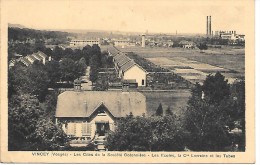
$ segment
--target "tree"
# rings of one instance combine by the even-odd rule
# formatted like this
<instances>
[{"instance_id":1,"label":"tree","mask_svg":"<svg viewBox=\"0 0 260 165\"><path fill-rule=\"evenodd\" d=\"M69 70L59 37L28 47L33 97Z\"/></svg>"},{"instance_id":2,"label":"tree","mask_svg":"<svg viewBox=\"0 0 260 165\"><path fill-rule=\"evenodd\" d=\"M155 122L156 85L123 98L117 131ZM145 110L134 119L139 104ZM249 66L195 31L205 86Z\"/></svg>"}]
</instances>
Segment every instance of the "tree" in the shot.
<instances>
[{"instance_id":1,"label":"tree","mask_svg":"<svg viewBox=\"0 0 260 165\"><path fill-rule=\"evenodd\" d=\"M175 116L166 116L162 117L154 117L150 118L151 122L152 129L152 143L151 150L154 151L183 151L184 149L183 131L179 125L177 124Z\"/></svg>"},{"instance_id":2,"label":"tree","mask_svg":"<svg viewBox=\"0 0 260 165\"><path fill-rule=\"evenodd\" d=\"M69 58L73 59L75 57L74 54L73 50L70 48L66 48L63 52L64 59L65 58Z\"/></svg>"},{"instance_id":3,"label":"tree","mask_svg":"<svg viewBox=\"0 0 260 165\"><path fill-rule=\"evenodd\" d=\"M33 96L26 94L22 94L24 95L14 95L9 99L8 106L8 149L11 150L21 151L22 150L36 150L37 140L36 140L34 135L33 134L35 131L37 122L38 122L40 116L43 112L39 106L39 102L37 98Z\"/></svg>"},{"instance_id":4,"label":"tree","mask_svg":"<svg viewBox=\"0 0 260 165\"><path fill-rule=\"evenodd\" d=\"M84 57L82 57L79 61L75 62L76 72L80 75L77 77L85 75L86 69L87 68L86 61Z\"/></svg>"},{"instance_id":5,"label":"tree","mask_svg":"<svg viewBox=\"0 0 260 165\"><path fill-rule=\"evenodd\" d=\"M28 67L23 66L19 64L14 66L14 67L9 70L8 80L8 87L9 91L8 92L10 97L13 94L29 94L37 96L37 98L41 101L43 101L45 96L47 92L48 86L49 81L47 73L45 70L45 66L38 61L34 61L36 62Z\"/></svg>"},{"instance_id":6,"label":"tree","mask_svg":"<svg viewBox=\"0 0 260 165\"><path fill-rule=\"evenodd\" d=\"M92 55L91 52L92 47L88 45L86 45L82 50L82 54L86 61L86 64L89 65L90 63L90 59Z\"/></svg>"},{"instance_id":7,"label":"tree","mask_svg":"<svg viewBox=\"0 0 260 165\"><path fill-rule=\"evenodd\" d=\"M162 117L160 116L156 116L148 118L144 117L134 117L130 115L124 118L117 122L116 130L114 132L110 132L107 139L106 146L108 150L117 151L184 151L184 145L183 134L181 128L176 124L174 116L166 116Z\"/></svg>"},{"instance_id":8,"label":"tree","mask_svg":"<svg viewBox=\"0 0 260 165\"><path fill-rule=\"evenodd\" d=\"M128 117L120 119L117 124L117 128L114 132L110 132L109 136L107 138L106 146L108 150L121 151L150 151L151 149L151 139L152 135L150 122L147 118L141 117L136 117L128 116Z\"/></svg>"},{"instance_id":9,"label":"tree","mask_svg":"<svg viewBox=\"0 0 260 165\"><path fill-rule=\"evenodd\" d=\"M52 56L52 52L53 53L51 49L49 48L47 48L42 51L42 52L49 56Z\"/></svg>"},{"instance_id":10,"label":"tree","mask_svg":"<svg viewBox=\"0 0 260 165\"><path fill-rule=\"evenodd\" d=\"M51 57L55 60L59 61L63 56L63 49L58 46L56 46L53 51L52 54L53 57Z\"/></svg>"},{"instance_id":11,"label":"tree","mask_svg":"<svg viewBox=\"0 0 260 165\"><path fill-rule=\"evenodd\" d=\"M64 133L60 126L58 126L51 121L50 119L46 118L41 118L37 123L35 133L35 137L37 140L38 141L37 146L37 150L56 150L61 150L61 146L65 146L68 141L67 135Z\"/></svg>"},{"instance_id":12,"label":"tree","mask_svg":"<svg viewBox=\"0 0 260 165\"><path fill-rule=\"evenodd\" d=\"M29 90L32 95L36 95L39 100L42 101L44 100L48 90L48 86L49 82L48 76L44 65L38 61L35 61L35 63L33 65L29 66L27 72L29 80L30 80L28 86L29 84Z\"/></svg>"},{"instance_id":13,"label":"tree","mask_svg":"<svg viewBox=\"0 0 260 165\"><path fill-rule=\"evenodd\" d=\"M75 64L73 60L69 58L63 58L61 62L60 63L61 79L64 81L68 81L66 82L72 81L77 78L75 75L74 64Z\"/></svg>"},{"instance_id":14,"label":"tree","mask_svg":"<svg viewBox=\"0 0 260 165\"><path fill-rule=\"evenodd\" d=\"M46 65L46 69L48 76L48 77L50 81L50 85L52 86L57 82L61 80L61 76L60 65L58 61L53 60L49 62Z\"/></svg>"},{"instance_id":15,"label":"tree","mask_svg":"<svg viewBox=\"0 0 260 165\"><path fill-rule=\"evenodd\" d=\"M169 105L165 112L167 114L165 115L172 116L173 114L173 113L170 108L170 107Z\"/></svg>"},{"instance_id":16,"label":"tree","mask_svg":"<svg viewBox=\"0 0 260 165\"><path fill-rule=\"evenodd\" d=\"M228 114L230 117L230 121L228 125L230 130L231 129L237 128L242 130L242 133L240 134L234 134L233 138L232 140L234 144L239 144L238 147L239 150L244 151L245 151L245 82L244 80L240 80L231 85L231 94L230 99L226 102L229 103L229 107L231 107Z\"/></svg>"},{"instance_id":17,"label":"tree","mask_svg":"<svg viewBox=\"0 0 260 165\"><path fill-rule=\"evenodd\" d=\"M241 131L245 132L245 81L243 80L236 82L231 86L231 99L233 102L233 108L229 115L231 116L232 120L232 121L237 122L235 121L239 122L239 127L243 130Z\"/></svg>"},{"instance_id":18,"label":"tree","mask_svg":"<svg viewBox=\"0 0 260 165\"><path fill-rule=\"evenodd\" d=\"M218 73L215 76L209 75L204 82L205 83L201 86L197 83L192 90L192 95L188 101L187 109L186 109L184 117L184 125L186 129L189 133L187 142L187 146L192 150L199 151L224 151L227 146L231 144L231 140L230 135L228 132L227 126L230 121L229 115L228 114L231 108L229 103L227 101L229 94L229 87L223 76ZM202 97L202 90L205 94L205 98Z\"/></svg>"},{"instance_id":19,"label":"tree","mask_svg":"<svg viewBox=\"0 0 260 165\"><path fill-rule=\"evenodd\" d=\"M156 111L156 116L163 116L163 111L162 104L160 103Z\"/></svg>"},{"instance_id":20,"label":"tree","mask_svg":"<svg viewBox=\"0 0 260 165\"><path fill-rule=\"evenodd\" d=\"M196 46L201 50L207 50L208 49L208 45L207 47L206 43L201 43L198 45Z\"/></svg>"},{"instance_id":21,"label":"tree","mask_svg":"<svg viewBox=\"0 0 260 165\"><path fill-rule=\"evenodd\" d=\"M46 97L44 104L45 110L44 117L48 118L52 120L54 123L55 117L56 108L58 96L61 93L57 90L54 90L54 91L48 93L48 95Z\"/></svg>"},{"instance_id":22,"label":"tree","mask_svg":"<svg viewBox=\"0 0 260 165\"><path fill-rule=\"evenodd\" d=\"M90 79L92 82L96 82L98 77L99 68L100 62L99 64L98 60L99 62L98 57L97 55L93 55L90 60Z\"/></svg>"},{"instance_id":23,"label":"tree","mask_svg":"<svg viewBox=\"0 0 260 165\"><path fill-rule=\"evenodd\" d=\"M209 103L215 104L219 104L222 100L224 100L228 98L230 94L230 88L228 83L224 76L219 72L218 72L214 75L208 75L202 87L202 89L205 95L205 99L207 99Z\"/></svg>"},{"instance_id":24,"label":"tree","mask_svg":"<svg viewBox=\"0 0 260 165\"><path fill-rule=\"evenodd\" d=\"M27 67L23 66L23 65L19 63L13 67L9 69L8 74L8 93L9 99L13 94L17 94L22 92L24 93L28 93L29 91L29 87L28 85L30 80L28 79L27 72Z\"/></svg>"}]
</instances>

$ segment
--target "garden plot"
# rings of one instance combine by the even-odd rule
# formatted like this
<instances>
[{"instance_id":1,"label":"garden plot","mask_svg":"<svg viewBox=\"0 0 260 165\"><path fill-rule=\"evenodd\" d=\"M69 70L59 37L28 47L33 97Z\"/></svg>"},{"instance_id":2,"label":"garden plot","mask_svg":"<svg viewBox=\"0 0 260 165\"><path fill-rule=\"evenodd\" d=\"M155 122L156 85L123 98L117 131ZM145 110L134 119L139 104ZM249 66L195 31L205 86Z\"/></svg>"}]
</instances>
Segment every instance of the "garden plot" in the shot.
<instances>
[{"instance_id":1,"label":"garden plot","mask_svg":"<svg viewBox=\"0 0 260 165\"><path fill-rule=\"evenodd\" d=\"M185 61L181 58L183 57L181 57L176 60L172 60L168 58L164 57L158 57L154 58L148 58L146 59L154 63L170 70L179 69L194 69L181 61Z\"/></svg>"},{"instance_id":2,"label":"garden plot","mask_svg":"<svg viewBox=\"0 0 260 165\"><path fill-rule=\"evenodd\" d=\"M169 58L165 57L157 57L153 58L148 58L148 60L160 66L170 70L178 75L182 77L186 80L192 83L196 83L197 82L201 83L205 80L207 75L210 74L215 74L216 72L220 72L227 78L229 83L233 83L239 76L228 69L227 69L221 67L215 66L205 63L199 62L194 60L190 60L184 57L173 57Z\"/></svg>"},{"instance_id":3,"label":"garden plot","mask_svg":"<svg viewBox=\"0 0 260 165\"><path fill-rule=\"evenodd\" d=\"M219 67L204 63L199 62L194 60L189 60L186 58L182 57L178 57L176 58L171 58L171 60L176 61L176 60L180 60L183 64L184 65L185 65L200 71L205 71L210 73L215 72L227 72L230 70L223 68Z\"/></svg>"},{"instance_id":4,"label":"garden plot","mask_svg":"<svg viewBox=\"0 0 260 165\"><path fill-rule=\"evenodd\" d=\"M207 75L206 73L193 69L177 69L173 70L173 72L187 80L192 83L200 82L199 83L203 82L203 80L205 80Z\"/></svg>"},{"instance_id":5,"label":"garden plot","mask_svg":"<svg viewBox=\"0 0 260 165\"><path fill-rule=\"evenodd\" d=\"M146 59L158 65L163 66L175 66L182 65L183 63L179 61L174 61L169 59L165 57L157 57L153 58L148 58Z\"/></svg>"}]
</instances>

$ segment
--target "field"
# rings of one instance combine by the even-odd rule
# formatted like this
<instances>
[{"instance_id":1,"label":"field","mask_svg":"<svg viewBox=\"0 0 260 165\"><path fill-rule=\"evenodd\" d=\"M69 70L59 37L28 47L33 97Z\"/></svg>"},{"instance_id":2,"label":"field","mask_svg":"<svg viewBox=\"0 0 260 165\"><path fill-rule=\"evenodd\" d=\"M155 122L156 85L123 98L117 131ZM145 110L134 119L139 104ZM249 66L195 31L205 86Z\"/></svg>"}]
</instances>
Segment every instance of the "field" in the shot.
<instances>
[{"instance_id":1,"label":"field","mask_svg":"<svg viewBox=\"0 0 260 165\"><path fill-rule=\"evenodd\" d=\"M236 79L240 79L244 77L245 71L245 61L244 48L234 47L210 48L201 52L200 50L196 49L170 48L151 48L131 47L122 49L119 50L126 52L133 52L143 57L157 65L170 70L180 76L192 83L199 82L201 84L208 74L213 74L219 71L228 79L229 83L233 83Z\"/></svg>"},{"instance_id":2,"label":"field","mask_svg":"<svg viewBox=\"0 0 260 165\"><path fill-rule=\"evenodd\" d=\"M164 112L166 110L169 105L171 109L174 114L179 115L181 114L182 108L186 107L187 102L190 95L190 91L188 90L186 90L182 89L184 90L179 90L163 92L142 92L146 97L148 116L153 115L156 111L160 103L162 104Z\"/></svg>"}]
</instances>

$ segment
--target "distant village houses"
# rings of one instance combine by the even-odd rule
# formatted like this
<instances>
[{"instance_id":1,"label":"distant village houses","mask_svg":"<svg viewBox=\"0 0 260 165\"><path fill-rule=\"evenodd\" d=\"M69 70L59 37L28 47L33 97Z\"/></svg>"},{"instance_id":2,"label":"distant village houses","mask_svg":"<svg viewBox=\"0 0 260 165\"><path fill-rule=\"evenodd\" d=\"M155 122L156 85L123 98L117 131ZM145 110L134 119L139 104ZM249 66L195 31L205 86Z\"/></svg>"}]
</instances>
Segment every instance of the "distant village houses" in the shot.
<instances>
[{"instance_id":1,"label":"distant village houses","mask_svg":"<svg viewBox=\"0 0 260 165\"><path fill-rule=\"evenodd\" d=\"M194 42L190 41L180 41L179 44L182 48L193 49L197 46L196 45Z\"/></svg>"},{"instance_id":2,"label":"distant village houses","mask_svg":"<svg viewBox=\"0 0 260 165\"><path fill-rule=\"evenodd\" d=\"M24 57L19 57L18 59L14 59L10 60L9 64L9 68L10 67L14 66L17 62L20 62L26 66L28 66L32 64L37 60L45 65L46 61L50 61L51 59L51 57L49 57L44 53L40 51L37 52L30 55L28 55Z\"/></svg>"}]
</instances>

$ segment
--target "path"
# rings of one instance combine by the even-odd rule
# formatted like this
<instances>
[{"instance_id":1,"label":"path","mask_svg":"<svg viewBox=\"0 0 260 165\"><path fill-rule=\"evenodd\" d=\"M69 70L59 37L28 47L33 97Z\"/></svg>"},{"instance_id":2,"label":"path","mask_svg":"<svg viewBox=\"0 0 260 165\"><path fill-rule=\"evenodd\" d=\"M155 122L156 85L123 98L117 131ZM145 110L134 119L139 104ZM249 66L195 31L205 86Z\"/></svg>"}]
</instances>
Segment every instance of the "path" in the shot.
<instances>
[{"instance_id":1,"label":"path","mask_svg":"<svg viewBox=\"0 0 260 165\"><path fill-rule=\"evenodd\" d=\"M86 72L85 76L82 76L81 78L82 82L81 86L81 90L92 90L92 83L89 79L90 71L90 67L88 66L86 70Z\"/></svg>"}]
</instances>

